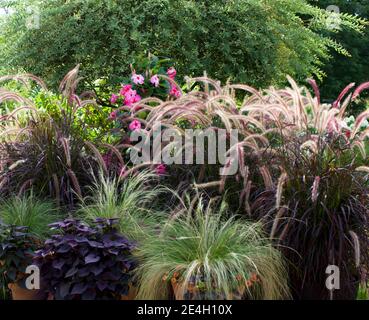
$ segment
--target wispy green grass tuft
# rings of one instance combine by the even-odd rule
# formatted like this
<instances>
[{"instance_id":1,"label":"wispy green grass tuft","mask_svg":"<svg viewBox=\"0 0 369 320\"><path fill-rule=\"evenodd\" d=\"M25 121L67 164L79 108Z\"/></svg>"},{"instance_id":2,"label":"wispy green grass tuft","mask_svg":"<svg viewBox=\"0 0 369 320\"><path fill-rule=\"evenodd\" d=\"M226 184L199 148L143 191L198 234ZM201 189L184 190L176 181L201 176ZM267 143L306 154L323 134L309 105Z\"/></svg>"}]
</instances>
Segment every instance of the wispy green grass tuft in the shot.
<instances>
[{"instance_id":1,"label":"wispy green grass tuft","mask_svg":"<svg viewBox=\"0 0 369 320\"><path fill-rule=\"evenodd\" d=\"M48 224L55 222L60 218L59 213L52 201L38 199L31 193L30 195L26 195L19 197L13 197L0 203L0 217L5 223L10 225L25 226L29 228L29 232L38 238L43 239L49 235L50 231Z\"/></svg>"},{"instance_id":2,"label":"wispy green grass tuft","mask_svg":"<svg viewBox=\"0 0 369 320\"><path fill-rule=\"evenodd\" d=\"M188 208L166 222L162 229L160 236L149 238L138 248L138 255L141 261L138 275L140 285L138 295L138 299L166 299L171 296L170 282L175 282L177 286L176 299L183 299L280 299L289 297L287 273L281 254L271 246L270 242L265 238L261 224L249 222L242 219L226 218L227 207L223 201L220 206L206 205L200 200L193 210ZM250 279L256 276L258 281L250 285Z\"/></svg>"},{"instance_id":3,"label":"wispy green grass tuft","mask_svg":"<svg viewBox=\"0 0 369 320\"><path fill-rule=\"evenodd\" d=\"M122 181L116 177L106 177L101 173L99 177L95 177L95 181L93 185L90 189L90 195L84 199L77 213L80 217L92 220L98 218L119 218L120 231L126 236L132 240L139 241L154 231L163 214L154 209L154 203L167 189L159 185L153 186L149 184L158 176L149 171L142 171L133 176L128 177Z\"/></svg>"}]
</instances>

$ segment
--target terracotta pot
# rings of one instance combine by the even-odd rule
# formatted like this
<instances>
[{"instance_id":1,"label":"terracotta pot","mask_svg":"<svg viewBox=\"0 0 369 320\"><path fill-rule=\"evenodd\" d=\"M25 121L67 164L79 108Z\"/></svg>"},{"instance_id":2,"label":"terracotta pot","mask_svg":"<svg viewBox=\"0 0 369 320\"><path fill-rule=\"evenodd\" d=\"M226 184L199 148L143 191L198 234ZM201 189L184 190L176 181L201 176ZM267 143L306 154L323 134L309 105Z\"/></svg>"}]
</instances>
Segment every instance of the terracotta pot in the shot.
<instances>
[{"instance_id":1,"label":"terracotta pot","mask_svg":"<svg viewBox=\"0 0 369 320\"><path fill-rule=\"evenodd\" d=\"M171 279L171 285L173 290L174 296L176 300L201 300L204 296L204 292L200 289L193 283L188 283L187 288L183 288L180 283L180 278L178 275L174 275ZM230 297L224 297L217 293L215 288L210 296L213 296L213 299L217 298L222 300L226 299L235 300L241 300L245 299L244 294L245 296L246 289L252 287L255 283L260 281L259 277L253 273L250 279L237 279L239 282L238 286L235 288ZM208 292L207 295L212 292Z\"/></svg>"},{"instance_id":2,"label":"terracotta pot","mask_svg":"<svg viewBox=\"0 0 369 320\"><path fill-rule=\"evenodd\" d=\"M137 294L137 288L130 284L129 287L128 293L127 295L123 295L121 296L121 300L135 300L135 298Z\"/></svg>"},{"instance_id":3,"label":"terracotta pot","mask_svg":"<svg viewBox=\"0 0 369 320\"><path fill-rule=\"evenodd\" d=\"M180 287L178 283L175 278L172 278L171 281L171 283L174 295L175 296L175 300L183 300L183 296L180 291L179 289Z\"/></svg>"},{"instance_id":4,"label":"terracotta pot","mask_svg":"<svg viewBox=\"0 0 369 320\"><path fill-rule=\"evenodd\" d=\"M44 300L45 296L42 290L31 290L24 288L23 288L17 283L10 283L9 285L8 283L8 287L11 291L13 301L14 300Z\"/></svg>"},{"instance_id":5,"label":"terracotta pot","mask_svg":"<svg viewBox=\"0 0 369 320\"><path fill-rule=\"evenodd\" d=\"M176 300L201 300L201 296L203 295L203 292L197 287L193 283L189 283L186 288L183 288L183 286L176 278L172 278L171 280L171 284L173 291L175 299Z\"/></svg>"}]
</instances>

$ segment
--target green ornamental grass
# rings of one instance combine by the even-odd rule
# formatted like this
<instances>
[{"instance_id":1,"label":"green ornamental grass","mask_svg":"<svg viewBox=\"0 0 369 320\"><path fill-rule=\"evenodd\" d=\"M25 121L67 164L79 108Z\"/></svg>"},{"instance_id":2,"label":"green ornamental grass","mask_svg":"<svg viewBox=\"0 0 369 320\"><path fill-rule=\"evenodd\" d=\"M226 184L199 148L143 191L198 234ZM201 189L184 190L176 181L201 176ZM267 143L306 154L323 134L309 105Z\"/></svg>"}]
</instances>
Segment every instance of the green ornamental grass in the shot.
<instances>
[{"instance_id":1,"label":"green ornamental grass","mask_svg":"<svg viewBox=\"0 0 369 320\"><path fill-rule=\"evenodd\" d=\"M60 216L53 202L49 200L43 200L37 199L32 193L28 195L15 196L0 203L0 219L9 225L23 226L27 227L29 232L41 240L47 237L50 233L50 229L48 225L58 220Z\"/></svg>"},{"instance_id":2,"label":"green ornamental grass","mask_svg":"<svg viewBox=\"0 0 369 320\"><path fill-rule=\"evenodd\" d=\"M139 241L149 233L153 232L162 214L155 209L154 205L154 201L167 190L161 186L151 186L149 182L158 177L153 173L147 170L128 177L122 181L117 177L110 178L100 174L90 189L91 196L84 198L77 214L84 219L93 220L97 218L105 218L110 219L115 218L119 218L119 224L120 232L132 240Z\"/></svg>"},{"instance_id":3,"label":"green ornamental grass","mask_svg":"<svg viewBox=\"0 0 369 320\"><path fill-rule=\"evenodd\" d=\"M224 202L219 206L206 205L200 200L194 211L190 209L183 210L165 223L159 236L148 238L138 249L138 255L141 260L138 275L140 285L138 295L138 299L167 299L171 295L170 282L175 290L176 299L280 299L289 297L286 268L281 255L270 243L265 237L260 223L254 223L239 219L226 217L226 206Z\"/></svg>"}]
</instances>

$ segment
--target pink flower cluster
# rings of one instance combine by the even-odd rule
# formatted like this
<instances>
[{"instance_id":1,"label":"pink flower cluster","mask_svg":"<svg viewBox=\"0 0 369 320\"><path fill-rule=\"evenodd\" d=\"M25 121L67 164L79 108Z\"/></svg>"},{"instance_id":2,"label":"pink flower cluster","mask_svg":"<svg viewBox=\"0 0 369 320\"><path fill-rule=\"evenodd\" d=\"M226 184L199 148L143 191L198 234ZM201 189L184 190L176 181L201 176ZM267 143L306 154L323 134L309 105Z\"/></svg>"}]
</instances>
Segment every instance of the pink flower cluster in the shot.
<instances>
[{"instance_id":1,"label":"pink flower cluster","mask_svg":"<svg viewBox=\"0 0 369 320\"><path fill-rule=\"evenodd\" d=\"M119 98L119 95L123 98L123 102L125 106L130 106L134 103L138 102L141 100L141 96L137 93L137 91L132 89L132 85L128 84L129 85L123 85L118 95L114 94L112 94L110 101L112 104L116 104ZM110 117L114 119L114 116L112 116L113 112Z\"/></svg>"},{"instance_id":2,"label":"pink flower cluster","mask_svg":"<svg viewBox=\"0 0 369 320\"><path fill-rule=\"evenodd\" d=\"M171 88L169 94L174 97L179 98L181 96L181 92L177 86L173 84L172 83ZM167 70L167 74L170 79L174 80L176 76L177 72L175 69L175 68L172 67Z\"/></svg>"},{"instance_id":3,"label":"pink flower cluster","mask_svg":"<svg viewBox=\"0 0 369 320\"><path fill-rule=\"evenodd\" d=\"M137 91L133 89L131 84L123 84L118 94L112 94L110 100L111 104L117 104L121 97L123 105L127 106L131 106L135 103L139 102L142 98L137 92ZM144 76L133 71L131 78L131 81L136 85L144 85L145 81ZM171 84L169 95L178 98L181 96L181 92L179 88L175 84ZM150 82L154 87L158 87L160 83L159 75L155 74L150 77ZM170 79L174 80L177 74L175 67L171 67L167 70L167 74ZM109 119L113 120L117 120L118 114L116 110L110 113ZM130 126L130 130L134 130L141 129L137 127L142 125L141 123L132 122L132 129ZM141 87L141 92L145 95L145 89Z\"/></svg>"},{"instance_id":4,"label":"pink flower cluster","mask_svg":"<svg viewBox=\"0 0 369 320\"><path fill-rule=\"evenodd\" d=\"M180 91L177 87L178 86L172 85L169 94L177 98L179 98L181 96L181 92Z\"/></svg>"},{"instance_id":5,"label":"pink flower cluster","mask_svg":"<svg viewBox=\"0 0 369 320\"><path fill-rule=\"evenodd\" d=\"M175 68L174 67L170 67L167 71L167 76L168 74L169 78L174 79L176 76L177 72Z\"/></svg>"},{"instance_id":6,"label":"pink flower cluster","mask_svg":"<svg viewBox=\"0 0 369 320\"><path fill-rule=\"evenodd\" d=\"M141 128L141 122L138 120L134 120L130 123L129 128L132 131L140 130Z\"/></svg>"},{"instance_id":7,"label":"pink flower cluster","mask_svg":"<svg viewBox=\"0 0 369 320\"><path fill-rule=\"evenodd\" d=\"M143 76L141 75L139 75L135 73L133 73L131 78L132 82L138 85L142 85L144 84L144 80L145 80Z\"/></svg>"},{"instance_id":8,"label":"pink flower cluster","mask_svg":"<svg viewBox=\"0 0 369 320\"><path fill-rule=\"evenodd\" d=\"M151 85L152 84L156 87L160 86L159 85L160 80L159 79L158 75L153 75L150 80Z\"/></svg>"},{"instance_id":9,"label":"pink flower cluster","mask_svg":"<svg viewBox=\"0 0 369 320\"><path fill-rule=\"evenodd\" d=\"M120 95L124 97L124 105L129 106L130 106L134 103L139 102L141 99L140 95L137 94L137 91L132 89L132 85L128 84L129 85L123 85L120 91Z\"/></svg>"}]
</instances>

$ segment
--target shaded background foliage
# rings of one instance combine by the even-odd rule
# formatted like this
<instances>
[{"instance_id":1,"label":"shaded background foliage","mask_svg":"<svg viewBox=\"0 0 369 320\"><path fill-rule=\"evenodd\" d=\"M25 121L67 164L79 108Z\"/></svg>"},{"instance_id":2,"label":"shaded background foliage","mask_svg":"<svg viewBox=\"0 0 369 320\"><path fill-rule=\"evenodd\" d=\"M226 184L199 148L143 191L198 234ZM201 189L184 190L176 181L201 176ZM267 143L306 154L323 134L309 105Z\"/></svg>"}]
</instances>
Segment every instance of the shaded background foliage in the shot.
<instances>
[{"instance_id":1,"label":"shaded background foliage","mask_svg":"<svg viewBox=\"0 0 369 320\"><path fill-rule=\"evenodd\" d=\"M345 56L332 52L333 59L322 68L327 75L321 85L322 99L329 101L333 101L347 84L351 82L358 84L369 80L369 67L368 63L369 41L369 31L367 28L363 34L352 32L346 28L342 28L344 32L337 33L336 40L349 50L351 57ZM356 14L363 18L369 18L369 2L366 0L333 0L310 0L311 3L324 9L331 5L335 5L339 8L341 12L345 12L356 15ZM367 93L363 93L367 97Z\"/></svg>"},{"instance_id":2,"label":"shaded background foliage","mask_svg":"<svg viewBox=\"0 0 369 320\"><path fill-rule=\"evenodd\" d=\"M277 85L285 81L285 73L301 80L312 75L322 78L322 74L321 64L329 58L330 48L334 48L339 54L348 54L341 46L327 36L326 11L312 6L305 0L211 0L175 0L72 0L27 0L0 1L3 6L15 8L18 14L9 15L6 26L0 33L0 42L2 46L0 53L0 65L5 66L7 72L23 70L38 75L55 86L66 73L78 63L82 64L82 71L86 83L91 85L97 78L108 77L110 83L118 82L122 74L129 72L129 65L139 53L150 51L159 56L171 57L178 63L177 68L182 75L200 75L206 70L211 77L224 81L229 78L258 87ZM29 17L27 10L31 5L40 7L41 18L39 29L26 29L26 22ZM360 21L350 16L343 16L343 24L346 28L359 30L362 26Z\"/></svg>"}]
</instances>

